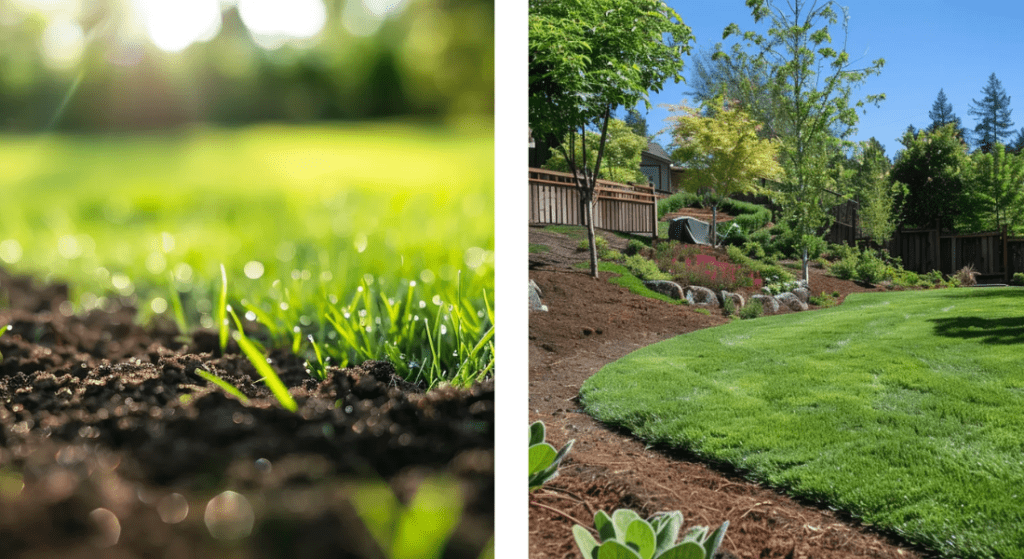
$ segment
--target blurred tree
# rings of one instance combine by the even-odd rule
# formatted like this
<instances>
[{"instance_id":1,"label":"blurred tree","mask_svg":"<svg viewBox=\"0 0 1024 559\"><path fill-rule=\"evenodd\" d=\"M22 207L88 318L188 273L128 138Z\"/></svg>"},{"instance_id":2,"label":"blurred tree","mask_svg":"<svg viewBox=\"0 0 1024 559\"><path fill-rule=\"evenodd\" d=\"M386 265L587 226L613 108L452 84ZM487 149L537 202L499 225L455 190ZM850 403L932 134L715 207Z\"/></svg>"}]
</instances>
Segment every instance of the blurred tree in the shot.
<instances>
[{"instance_id":1,"label":"blurred tree","mask_svg":"<svg viewBox=\"0 0 1024 559\"><path fill-rule=\"evenodd\" d=\"M982 151L987 153L993 149L996 143L1004 143L1011 132L1013 122L1009 119L1013 110L1009 108L1010 98L993 72L989 77L988 82L982 91L985 95L980 102L972 99L972 106L968 109L969 114L979 118L973 134L973 143Z\"/></svg>"},{"instance_id":2,"label":"blurred tree","mask_svg":"<svg viewBox=\"0 0 1024 559\"><path fill-rule=\"evenodd\" d=\"M649 135L647 119L636 109L632 108L628 110L625 122L633 132L633 133L646 139L649 141L653 136Z\"/></svg>"},{"instance_id":3,"label":"blurred tree","mask_svg":"<svg viewBox=\"0 0 1024 559\"><path fill-rule=\"evenodd\" d=\"M895 231L902 208L902 202L906 195L906 186L899 182L890 180L889 175L892 164L886 155L884 146L873 137L866 141L859 143L852 158L845 165L851 172L846 183L846 194L858 202L860 209L860 227L875 243L882 244L889 240Z\"/></svg>"}]
</instances>

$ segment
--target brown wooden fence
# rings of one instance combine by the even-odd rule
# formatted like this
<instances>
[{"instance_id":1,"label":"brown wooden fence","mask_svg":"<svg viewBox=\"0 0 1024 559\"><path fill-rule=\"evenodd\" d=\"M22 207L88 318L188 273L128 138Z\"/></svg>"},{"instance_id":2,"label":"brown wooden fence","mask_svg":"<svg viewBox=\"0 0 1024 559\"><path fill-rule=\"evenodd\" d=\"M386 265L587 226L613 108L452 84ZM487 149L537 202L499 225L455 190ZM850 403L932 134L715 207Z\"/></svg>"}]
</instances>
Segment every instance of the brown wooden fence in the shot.
<instances>
[{"instance_id":1,"label":"brown wooden fence","mask_svg":"<svg viewBox=\"0 0 1024 559\"><path fill-rule=\"evenodd\" d=\"M1006 230L965 235L942 234L938 229L920 229L916 230L899 230L885 247L891 255L900 258L905 269L920 273L938 270L946 274L951 274L965 266L972 266L983 278L1008 282L1014 273L1024 273L1024 238L1009 237Z\"/></svg>"},{"instance_id":2,"label":"brown wooden fence","mask_svg":"<svg viewBox=\"0 0 1024 559\"><path fill-rule=\"evenodd\" d=\"M628 185L598 179L594 200L594 224L596 228L624 232L657 235L657 196L652 186ZM583 190L577 186L573 174L529 167L530 224L586 225L586 214L583 205Z\"/></svg>"}]
</instances>

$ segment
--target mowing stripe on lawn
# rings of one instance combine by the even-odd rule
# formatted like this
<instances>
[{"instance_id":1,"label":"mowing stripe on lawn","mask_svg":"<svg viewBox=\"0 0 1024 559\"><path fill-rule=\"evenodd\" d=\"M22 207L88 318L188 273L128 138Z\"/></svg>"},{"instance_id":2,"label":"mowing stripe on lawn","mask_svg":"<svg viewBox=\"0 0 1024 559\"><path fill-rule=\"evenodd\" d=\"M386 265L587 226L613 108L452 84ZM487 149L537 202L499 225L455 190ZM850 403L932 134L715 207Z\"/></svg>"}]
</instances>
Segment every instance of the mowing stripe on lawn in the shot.
<instances>
[{"instance_id":1,"label":"mowing stripe on lawn","mask_svg":"<svg viewBox=\"0 0 1024 559\"><path fill-rule=\"evenodd\" d=\"M587 411L602 422L625 427L646 441L689 450L709 460L728 463L751 477L792 494L839 508L948 557L1024 557L1024 373L1019 356L1024 346L1024 289L996 289L958 289L889 293L853 294L840 306L815 312L774 316L693 332L642 349L606 366L582 385L581 398Z\"/></svg>"}]
</instances>

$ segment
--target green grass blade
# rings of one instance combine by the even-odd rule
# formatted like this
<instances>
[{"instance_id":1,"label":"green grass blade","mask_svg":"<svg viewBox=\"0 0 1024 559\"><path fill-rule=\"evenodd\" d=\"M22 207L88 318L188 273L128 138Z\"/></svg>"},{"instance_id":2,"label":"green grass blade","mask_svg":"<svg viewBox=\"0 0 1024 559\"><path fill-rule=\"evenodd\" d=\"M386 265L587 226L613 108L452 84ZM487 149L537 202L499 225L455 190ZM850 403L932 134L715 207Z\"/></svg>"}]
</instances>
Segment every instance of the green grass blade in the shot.
<instances>
[{"instance_id":1,"label":"green grass blade","mask_svg":"<svg viewBox=\"0 0 1024 559\"><path fill-rule=\"evenodd\" d=\"M284 408L293 412L297 410L297 404L290 394L285 386L278 376L266 361L262 351L250 340L245 335L241 329L241 323L236 314L226 307L238 326L236 341L243 353L263 378L267 386L275 397Z\"/></svg>"},{"instance_id":2,"label":"green grass blade","mask_svg":"<svg viewBox=\"0 0 1024 559\"><path fill-rule=\"evenodd\" d=\"M189 331L180 295L175 285L174 275L171 271L169 286L170 297L175 321L179 330L179 333L183 335Z\"/></svg>"},{"instance_id":3,"label":"green grass blade","mask_svg":"<svg viewBox=\"0 0 1024 559\"><path fill-rule=\"evenodd\" d=\"M241 391L224 380L204 370L196 368L195 372L197 375L219 387L229 394L233 396L244 404L248 404L249 400Z\"/></svg>"},{"instance_id":4,"label":"green grass blade","mask_svg":"<svg viewBox=\"0 0 1024 559\"><path fill-rule=\"evenodd\" d=\"M229 327L227 321L227 278L224 264L220 264L221 278L221 285L219 303L217 309L217 313L216 317L219 330L219 342L222 355L226 350L229 332Z\"/></svg>"}]
</instances>

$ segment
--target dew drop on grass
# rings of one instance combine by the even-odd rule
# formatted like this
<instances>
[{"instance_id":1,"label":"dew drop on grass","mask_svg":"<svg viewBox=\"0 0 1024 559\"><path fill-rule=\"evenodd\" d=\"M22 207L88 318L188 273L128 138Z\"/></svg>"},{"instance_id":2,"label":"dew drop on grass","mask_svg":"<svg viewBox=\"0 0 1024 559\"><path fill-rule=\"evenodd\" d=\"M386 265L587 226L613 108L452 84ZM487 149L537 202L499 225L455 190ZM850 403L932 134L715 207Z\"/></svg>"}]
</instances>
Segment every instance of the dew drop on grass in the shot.
<instances>
[{"instance_id":1,"label":"dew drop on grass","mask_svg":"<svg viewBox=\"0 0 1024 559\"><path fill-rule=\"evenodd\" d=\"M446 325L441 325L440 330L441 335L445 335L447 333L447 329Z\"/></svg>"},{"instance_id":2,"label":"dew drop on grass","mask_svg":"<svg viewBox=\"0 0 1024 559\"><path fill-rule=\"evenodd\" d=\"M424 300L420 300L419 304L419 308L421 308L421 309L426 307L426 303Z\"/></svg>"},{"instance_id":3,"label":"dew drop on grass","mask_svg":"<svg viewBox=\"0 0 1024 559\"><path fill-rule=\"evenodd\" d=\"M343 312L343 316L345 319L349 319L351 316L350 312L346 311Z\"/></svg>"},{"instance_id":4,"label":"dew drop on grass","mask_svg":"<svg viewBox=\"0 0 1024 559\"><path fill-rule=\"evenodd\" d=\"M253 509L245 496L232 491L225 491L209 501L205 510L204 521L211 535L215 538L221 540L238 540L246 537L251 533L255 519Z\"/></svg>"},{"instance_id":5,"label":"dew drop on grass","mask_svg":"<svg viewBox=\"0 0 1024 559\"><path fill-rule=\"evenodd\" d=\"M280 309L283 311L287 311L289 308L289 306L287 302L283 302L283 300L279 305Z\"/></svg>"},{"instance_id":6,"label":"dew drop on grass","mask_svg":"<svg viewBox=\"0 0 1024 559\"><path fill-rule=\"evenodd\" d=\"M156 507L157 512L163 522L169 524L176 524L182 522L187 517L189 510L188 502L185 497L177 493L172 493L163 497L158 503Z\"/></svg>"},{"instance_id":7,"label":"dew drop on grass","mask_svg":"<svg viewBox=\"0 0 1024 559\"><path fill-rule=\"evenodd\" d=\"M375 283L375 279L373 275L366 273L363 277L363 281L368 285L372 285Z\"/></svg>"},{"instance_id":8,"label":"dew drop on grass","mask_svg":"<svg viewBox=\"0 0 1024 559\"><path fill-rule=\"evenodd\" d=\"M417 284L415 280L411 280L409 283L410 288L411 287L415 287Z\"/></svg>"},{"instance_id":9,"label":"dew drop on grass","mask_svg":"<svg viewBox=\"0 0 1024 559\"><path fill-rule=\"evenodd\" d=\"M359 254L366 250L368 243L368 239L365 233L359 233L355 236L353 244Z\"/></svg>"},{"instance_id":10,"label":"dew drop on grass","mask_svg":"<svg viewBox=\"0 0 1024 559\"><path fill-rule=\"evenodd\" d=\"M264 265L258 261L249 261L243 266L243 271L247 278L252 279L258 279L262 277L265 271Z\"/></svg>"},{"instance_id":11,"label":"dew drop on grass","mask_svg":"<svg viewBox=\"0 0 1024 559\"><path fill-rule=\"evenodd\" d=\"M338 300L335 294L330 294L328 297L329 302L333 305L338 303Z\"/></svg>"},{"instance_id":12,"label":"dew drop on grass","mask_svg":"<svg viewBox=\"0 0 1024 559\"><path fill-rule=\"evenodd\" d=\"M485 313L481 310L480 310L476 313L479 318L483 318Z\"/></svg>"},{"instance_id":13,"label":"dew drop on grass","mask_svg":"<svg viewBox=\"0 0 1024 559\"><path fill-rule=\"evenodd\" d=\"M439 295L434 295L432 299L431 298L432 303L436 306L440 306L443 304Z\"/></svg>"},{"instance_id":14,"label":"dew drop on grass","mask_svg":"<svg viewBox=\"0 0 1024 559\"><path fill-rule=\"evenodd\" d=\"M245 313L245 318L249 321L255 321L257 317L255 313L250 310Z\"/></svg>"},{"instance_id":15,"label":"dew drop on grass","mask_svg":"<svg viewBox=\"0 0 1024 559\"><path fill-rule=\"evenodd\" d=\"M301 328L297 325L293 327L293 332L297 334L301 332Z\"/></svg>"}]
</instances>

